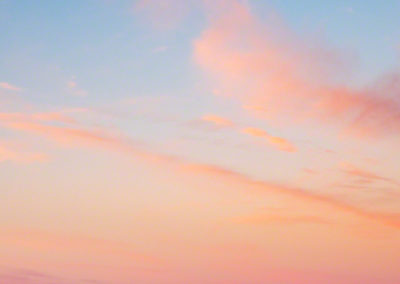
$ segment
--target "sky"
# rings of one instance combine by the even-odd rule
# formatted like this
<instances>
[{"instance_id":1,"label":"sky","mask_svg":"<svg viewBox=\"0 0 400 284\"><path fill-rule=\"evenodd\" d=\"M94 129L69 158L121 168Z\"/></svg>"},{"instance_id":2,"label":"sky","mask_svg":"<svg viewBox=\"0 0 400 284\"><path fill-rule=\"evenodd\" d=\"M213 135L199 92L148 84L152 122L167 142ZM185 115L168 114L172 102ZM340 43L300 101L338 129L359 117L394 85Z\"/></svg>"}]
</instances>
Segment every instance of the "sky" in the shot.
<instances>
[{"instance_id":1,"label":"sky","mask_svg":"<svg viewBox=\"0 0 400 284\"><path fill-rule=\"evenodd\" d=\"M81 0L59 1L0 0L0 284L166 283L371 284L400 284L400 17L400 2L369 0L303 0Z\"/></svg>"}]
</instances>

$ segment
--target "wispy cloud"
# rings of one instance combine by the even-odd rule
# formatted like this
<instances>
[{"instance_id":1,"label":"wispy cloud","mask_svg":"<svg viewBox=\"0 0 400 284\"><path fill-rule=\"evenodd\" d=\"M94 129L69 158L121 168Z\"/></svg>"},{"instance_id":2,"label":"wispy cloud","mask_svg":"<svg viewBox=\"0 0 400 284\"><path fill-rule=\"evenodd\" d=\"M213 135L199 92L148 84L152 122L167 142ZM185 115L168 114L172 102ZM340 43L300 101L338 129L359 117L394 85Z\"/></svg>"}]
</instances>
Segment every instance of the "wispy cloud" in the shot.
<instances>
[{"instance_id":1,"label":"wispy cloud","mask_svg":"<svg viewBox=\"0 0 400 284\"><path fill-rule=\"evenodd\" d=\"M390 183L398 186L400 183L390 178L374 173L373 172L361 169L349 163L344 162L340 163L339 168L342 172L351 177L360 178L356 181L359 183L371 183L377 181L382 181Z\"/></svg>"},{"instance_id":2,"label":"wispy cloud","mask_svg":"<svg viewBox=\"0 0 400 284\"><path fill-rule=\"evenodd\" d=\"M23 90L21 88L6 82L0 82L0 87L7 90L14 91L19 91Z\"/></svg>"},{"instance_id":3,"label":"wispy cloud","mask_svg":"<svg viewBox=\"0 0 400 284\"><path fill-rule=\"evenodd\" d=\"M222 117L217 115L211 114L205 114L199 119L202 121L210 124L215 127L220 128L230 127L234 126L234 124L230 119Z\"/></svg>"},{"instance_id":4,"label":"wispy cloud","mask_svg":"<svg viewBox=\"0 0 400 284\"><path fill-rule=\"evenodd\" d=\"M312 119L319 123L339 123L347 133L368 136L399 133L400 127L400 107L396 97L400 93L399 74L385 75L370 86L354 89L344 84L337 83L349 64L347 58L326 45L300 40L275 17L271 17L268 23L262 24L240 0L220 1L218 5L208 5L209 26L194 43L194 59L207 73L219 82L219 86L243 102L248 110L262 115L266 118L276 117L293 121Z\"/></svg>"},{"instance_id":5,"label":"wispy cloud","mask_svg":"<svg viewBox=\"0 0 400 284\"><path fill-rule=\"evenodd\" d=\"M242 133L252 136L257 137L267 137L269 136L267 132L265 130L257 128L252 127L242 128Z\"/></svg>"},{"instance_id":6,"label":"wispy cloud","mask_svg":"<svg viewBox=\"0 0 400 284\"><path fill-rule=\"evenodd\" d=\"M85 90L79 87L77 82L76 81L75 77L72 78L72 79L67 82L67 86L69 90L70 90L73 95L83 97L88 95L88 92Z\"/></svg>"},{"instance_id":7,"label":"wispy cloud","mask_svg":"<svg viewBox=\"0 0 400 284\"><path fill-rule=\"evenodd\" d=\"M296 152L297 150L295 146L291 143L285 139L281 137L273 136L269 135L265 130L257 128L252 127L242 128L241 132L248 135L255 137L261 138L265 138L268 142L271 145L282 151L291 152Z\"/></svg>"},{"instance_id":8,"label":"wispy cloud","mask_svg":"<svg viewBox=\"0 0 400 284\"><path fill-rule=\"evenodd\" d=\"M229 119L218 115L212 114L204 114L200 119L200 121L194 121L194 123L200 122L204 125L212 127L214 129L232 128L239 133L259 138L264 138L268 143L268 144L281 151L292 152L296 152L297 150L293 144L287 140L281 137L273 136L269 134L264 130L259 128L254 127L250 127L240 128L240 126Z\"/></svg>"}]
</instances>

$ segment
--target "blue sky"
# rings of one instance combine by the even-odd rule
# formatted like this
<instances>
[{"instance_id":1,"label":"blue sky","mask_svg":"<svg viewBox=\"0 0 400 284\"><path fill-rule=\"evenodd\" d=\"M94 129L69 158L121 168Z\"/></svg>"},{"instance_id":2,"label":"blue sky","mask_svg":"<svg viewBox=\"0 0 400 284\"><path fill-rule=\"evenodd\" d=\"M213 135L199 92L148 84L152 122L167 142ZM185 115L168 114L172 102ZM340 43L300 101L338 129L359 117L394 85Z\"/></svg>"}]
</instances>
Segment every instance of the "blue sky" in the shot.
<instances>
[{"instance_id":1,"label":"blue sky","mask_svg":"<svg viewBox=\"0 0 400 284\"><path fill-rule=\"evenodd\" d=\"M1 76L6 79L12 78L17 85L25 86L32 94L31 99L57 103L58 100L74 102L65 93L64 83L74 76L77 80L89 93L96 94L97 99L109 100L134 94L159 95L166 92L183 95L188 92L193 92L196 79L192 78L191 63L191 53L192 41L200 32L202 17L197 15L185 21L185 25L176 30L158 31L146 26L143 17L134 16L134 4L130 1L66 1L61 3L57 1L16 1L4 0L0 2L1 12ZM299 35L321 35L329 43L348 52L354 57L356 82L367 82L379 74L393 67L399 55L399 44L400 32L395 27L400 25L398 14L400 10L398 1L385 1L384 5L378 1L254 1L253 9L261 18L269 13L272 6ZM154 84L146 84L150 79ZM156 53L165 47L165 51Z\"/></svg>"}]
</instances>

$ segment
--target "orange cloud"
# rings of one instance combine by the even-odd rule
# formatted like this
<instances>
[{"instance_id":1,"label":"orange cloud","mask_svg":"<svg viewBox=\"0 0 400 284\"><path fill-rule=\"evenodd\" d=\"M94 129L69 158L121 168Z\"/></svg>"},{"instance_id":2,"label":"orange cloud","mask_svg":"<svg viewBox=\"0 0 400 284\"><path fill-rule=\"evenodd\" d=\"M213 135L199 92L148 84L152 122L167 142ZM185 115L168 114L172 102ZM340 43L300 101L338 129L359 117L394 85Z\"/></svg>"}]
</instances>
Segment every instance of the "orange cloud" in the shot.
<instances>
[{"instance_id":1,"label":"orange cloud","mask_svg":"<svg viewBox=\"0 0 400 284\"><path fill-rule=\"evenodd\" d=\"M17 87L6 82L0 82L0 87L7 90L15 91L19 91L22 89L18 87Z\"/></svg>"},{"instance_id":2,"label":"orange cloud","mask_svg":"<svg viewBox=\"0 0 400 284\"><path fill-rule=\"evenodd\" d=\"M269 135L266 131L258 128L251 127L247 127L242 129L241 132L248 135L256 137L266 138L269 143L270 144L278 149L282 151L293 152L297 151L296 147L288 141L286 139L279 137Z\"/></svg>"},{"instance_id":3,"label":"orange cloud","mask_svg":"<svg viewBox=\"0 0 400 284\"><path fill-rule=\"evenodd\" d=\"M257 137L269 137L268 133L265 131L261 129L252 127L248 127L243 129L242 128L242 133Z\"/></svg>"},{"instance_id":4,"label":"orange cloud","mask_svg":"<svg viewBox=\"0 0 400 284\"><path fill-rule=\"evenodd\" d=\"M346 132L362 135L395 134L400 131L400 105L393 99L400 91L400 76L396 74L384 77L373 86L359 89L353 89L344 84L337 83L347 68L347 61L337 52L320 44L313 46L311 40L302 41L293 34L274 16L268 23L262 24L240 0L226 0L208 6L209 26L194 43L194 59L205 71L218 81L221 88L241 100L248 110L263 115L267 118L280 117L296 122L300 119L314 118L319 122L340 123Z\"/></svg>"},{"instance_id":5,"label":"orange cloud","mask_svg":"<svg viewBox=\"0 0 400 284\"><path fill-rule=\"evenodd\" d=\"M230 127L234 125L232 121L226 118L219 116L211 114L206 114L201 117L201 121L207 122L212 124L217 127Z\"/></svg>"},{"instance_id":6,"label":"orange cloud","mask_svg":"<svg viewBox=\"0 0 400 284\"><path fill-rule=\"evenodd\" d=\"M285 139L280 137L276 137L270 136L268 139L269 143L275 146L279 149L283 151L292 152L296 152L297 150L295 146Z\"/></svg>"}]
</instances>

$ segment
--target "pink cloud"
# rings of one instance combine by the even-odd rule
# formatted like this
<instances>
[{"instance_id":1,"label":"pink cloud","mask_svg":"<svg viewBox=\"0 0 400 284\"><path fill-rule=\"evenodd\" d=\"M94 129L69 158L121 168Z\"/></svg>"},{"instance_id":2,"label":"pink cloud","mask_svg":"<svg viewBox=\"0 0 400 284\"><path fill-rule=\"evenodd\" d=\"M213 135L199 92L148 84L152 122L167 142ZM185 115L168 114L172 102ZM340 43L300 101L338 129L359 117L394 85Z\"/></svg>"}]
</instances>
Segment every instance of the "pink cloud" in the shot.
<instances>
[{"instance_id":1,"label":"pink cloud","mask_svg":"<svg viewBox=\"0 0 400 284\"><path fill-rule=\"evenodd\" d=\"M273 145L282 151L291 152L296 152L297 150L295 146L285 139L281 137L271 136L267 138L269 139L268 140L271 145Z\"/></svg>"},{"instance_id":2,"label":"pink cloud","mask_svg":"<svg viewBox=\"0 0 400 284\"><path fill-rule=\"evenodd\" d=\"M394 98L400 93L400 76L396 74L383 77L371 86L356 89L337 83L348 65L346 59L337 52L320 43L314 43L310 40L304 41L296 37L281 21L274 17L267 23L261 23L240 0L219 1L219 5L208 5L209 26L194 43L194 59L211 77L217 80L221 89L242 101L245 108L251 112L260 114L267 118L271 117L289 119L293 122L312 119L320 123L339 123L347 133L369 136L398 133L400 129L400 105Z\"/></svg>"}]
</instances>

